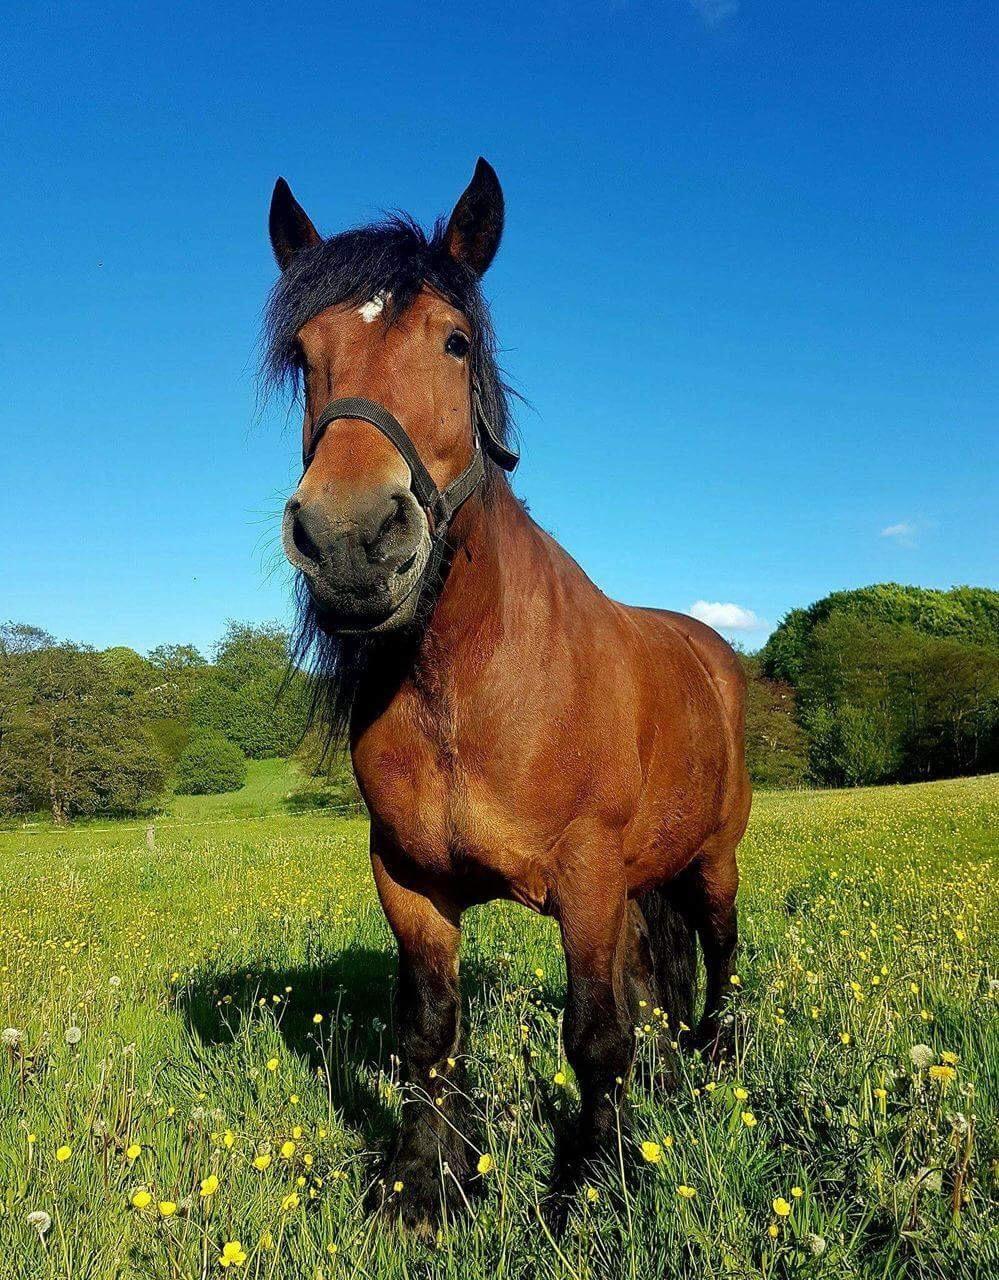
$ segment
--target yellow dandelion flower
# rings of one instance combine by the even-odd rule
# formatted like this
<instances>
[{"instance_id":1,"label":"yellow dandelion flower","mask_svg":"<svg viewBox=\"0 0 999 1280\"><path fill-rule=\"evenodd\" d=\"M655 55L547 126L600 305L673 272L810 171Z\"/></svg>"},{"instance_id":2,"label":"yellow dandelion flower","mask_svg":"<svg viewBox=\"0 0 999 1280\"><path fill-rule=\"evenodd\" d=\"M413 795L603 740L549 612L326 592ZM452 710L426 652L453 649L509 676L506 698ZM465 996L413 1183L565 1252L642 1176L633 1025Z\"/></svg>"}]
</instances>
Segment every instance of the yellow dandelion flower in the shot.
<instances>
[{"instance_id":1,"label":"yellow dandelion flower","mask_svg":"<svg viewBox=\"0 0 999 1280\"><path fill-rule=\"evenodd\" d=\"M279 1060L275 1057L271 1057L266 1063L266 1068L268 1071L275 1072L279 1065Z\"/></svg>"},{"instance_id":2,"label":"yellow dandelion flower","mask_svg":"<svg viewBox=\"0 0 999 1280\"><path fill-rule=\"evenodd\" d=\"M955 1066L959 1060L958 1055L951 1051L942 1051L940 1055L942 1062L948 1065Z\"/></svg>"},{"instance_id":3,"label":"yellow dandelion flower","mask_svg":"<svg viewBox=\"0 0 999 1280\"><path fill-rule=\"evenodd\" d=\"M202 1198L207 1198L214 1194L219 1189L219 1178L213 1174L200 1181L200 1194Z\"/></svg>"},{"instance_id":4,"label":"yellow dandelion flower","mask_svg":"<svg viewBox=\"0 0 999 1280\"><path fill-rule=\"evenodd\" d=\"M287 1212L292 1210L298 1206L299 1202L299 1195L295 1192L291 1192L282 1199L280 1206L281 1212Z\"/></svg>"},{"instance_id":5,"label":"yellow dandelion flower","mask_svg":"<svg viewBox=\"0 0 999 1280\"><path fill-rule=\"evenodd\" d=\"M149 1206L152 1200L152 1195L148 1190L141 1188L134 1192L131 1198L131 1204L136 1208L141 1210Z\"/></svg>"},{"instance_id":6,"label":"yellow dandelion flower","mask_svg":"<svg viewBox=\"0 0 999 1280\"><path fill-rule=\"evenodd\" d=\"M677 1188L677 1192L680 1197L687 1200L693 1199L697 1193L696 1188L681 1183Z\"/></svg>"},{"instance_id":7,"label":"yellow dandelion flower","mask_svg":"<svg viewBox=\"0 0 999 1280\"><path fill-rule=\"evenodd\" d=\"M778 1197L773 1200L772 1205L774 1213L779 1217L787 1217L791 1211L791 1204L785 1198Z\"/></svg>"},{"instance_id":8,"label":"yellow dandelion flower","mask_svg":"<svg viewBox=\"0 0 999 1280\"><path fill-rule=\"evenodd\" d=\"M557 1071L553 1077L553 1082L555 1085L560 1087L566 1084L567 1077L563 1071Z\"/></svg>"},{"instance_id":9,"label":"yellow dandelion flower","mask_svg":"<svg viewBox=\"0 0 999 1280\"><path fill-rule=\"evenodd\" d=\"M944 1064L937 1064L929 1067L929 1076L942 1085L945 1086L951 1082L957 1076L954 1067Z\"/></svg>"},{"instance_id":10,"label":"yellow dandelion flower","mask_svg":"<svg viewBox=\"0 0 999 1280\"><path fill-rule=\"evenodd\" d=\"M296 1142L287 1139L282 1145L280 1149L280 1153L283 1158L289 1159L294 1155L296 1148Z\"/></svg>"},{"instance_id":11,"label":"yellow dandelion flower","mask_svg":"<svg viewBox=\"0 0 999 1280\"><path fill-rule=\"evenodd\" d=\"M656 1164L660 1162L662 1158L662 1149L660 1144L656 1142L646 1140L641 1143L641 1153L645 1162Z\"/></svg>"},{"instance_id":12,"label":"yellow dandelion flower","mask_svg":"<svg viewBox=\"0 0 999 1280\"><path fill-rule=\"evenodd\" d=\"M797 1185L796 1185L791 1188L791 1196L795 1199L799 1199L803 1197L804 1193L803 1188Z\"/></svg>"},{"instance_id":13,"label":"yellow dandelion flower","mask_svg":"<svg viewBox=\"0 0 999 1280\"><path fill-rule=\"evenodd\" d=\"M768 1228L767 1234L772 1239L776 1239L779 1235L779 1229L777 1225L772 1223Z\"/></svg>"},{"instance_id":14,"label":"yellow dandelion flower","mask_svg":"<svg viewBox=\"0 0 999 1280\"><path fill-rule=\"evenodd\" d=\"M840 1043L845 1046L850 1044L851 1040L851 1034L846 1031L842 1031L839 1036Z\"/></svg>"},{"instance_id":15,"label":"yellow dandelion flower","mask_svg":"<svg viewBox=\"0 0 999 1280\"><path fill-rule=\"evenodd\" d=\"M740 1101L746 1101L748 1098L748 1092L743 1086L737 1086L734 1090L734 1097Z\"/></svg>"},{"instance_id":16,"label":"yellow dandelion flower","mask_svg":"<svg viewBox=\"0 0 999 1280\"><path fill-rule=\"evenodd\" d=\"M226 1130L222 1139L223 1143L227 1149L231 1149L235 1142L235 1136L231 1130Z\"/></svg>"},{"instance_id":17,"label":"yellow dandelion flower","mask_svg":"<svg viewBox=\"0 0 999 1280\"><path fill-rule=\"evenodd\" d=\"M484 1175L490 1173L494 1166L494 1162L492 1156L487 1153L483 1153L479 1158L477 1164L477 1170L479 1174Z\"/></svg>"},{"instance_id":18,"label":"yellow dandelion flower","mask_svg":"<svg viewBox=\"0 0 999 1280\"><path fill-rule=\"evenodd\" d=\"M747 1110L742 1112L741 1117L743 1124L748 1128L754 1128L757 1124L757 1120L755 1116L752 1112Z\"/></svg>"},{"instance_id":19,"label":"yellow dandelion flower","mask_svg":"<svg viewBox=\"0 0 999 1280\"><path fill-rule=\"evenodd\" d=\"M240 1267L247 1261L247 1255L239 1241L226 1242L218 1259L219 1265L225 1268L232 1266Z\"/></svg>"},{"instance_id":20,"label":"yellow dandelion flower","mask_svg":"<svg viewBox=\"0 0 999 1280\"><path fill-rule=\"evenodd\" d=\"M176 1214L178 1205L174 1202L165 1200L158 1203L158 1208L162 1217L167 1218Z\"/></svg>"},{"instance_id":21,"label":"yellow dandelion flower","mask_svg":"<svg viewBox=\"0 0 999 1280\"><path fill-rule=\"evenodd\" d=\"M141 1153L142 1149L141 1144L133 1143L128 1146L125 1151L126 1158L130 1161L136 1160Z\"/></svg>"},{"instance_id":22,"label":"yellow dandelion flower","mask_svg":"<svg viewBox=\"0 0 999 1280\"><path fill-rule=\"evenodd\" d=\"M594 1187L590 1186L585 1189L585 1194L586 1200L590 1203L596 1203L599 1199L599 1190Z\"/></svg>"},{"instance_id":23,"label":"yellow dandelion flower","mask_svg":"<svg viewBox=\"0 0 999 1280\"><path fill-rule=\"evenodd\" d=\"M397 1194L402 1192L404 1188L404 1182L401 1180L396 1180L393 1184L393 1192Z\"/></svg>"},{"instance_id":24,"label":"yellow dandelion flower","mask_svg":"<svg viewBox=\"0 0 999 1280\"><path fill-rule=\"evenodd\" d=\"M266 1153L255 1156L252 1163L255 1169L259 1171L264 1171L270 1166L272 1159L271 1154Z\"/></svg>"}]
</instances>

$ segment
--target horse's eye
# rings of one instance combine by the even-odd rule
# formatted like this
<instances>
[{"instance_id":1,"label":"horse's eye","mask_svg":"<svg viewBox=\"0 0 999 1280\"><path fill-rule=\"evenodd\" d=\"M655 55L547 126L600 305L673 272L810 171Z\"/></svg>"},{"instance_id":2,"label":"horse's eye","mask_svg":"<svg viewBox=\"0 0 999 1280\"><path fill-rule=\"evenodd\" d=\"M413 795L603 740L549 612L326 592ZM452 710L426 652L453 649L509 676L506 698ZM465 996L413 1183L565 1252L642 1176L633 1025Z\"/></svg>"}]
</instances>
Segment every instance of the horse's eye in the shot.
<instances>
[{"instance_id":1,"label":"horse's eye","mask_svg":"<svg viewBox=\"0 0 999 1280\"><path fill-rule=\"evenodd\" d=\"M448 338L445 344L445 351L456 358L463 359L467 356L470 348L470 342L467 336L461 330L454 330Z\"/></svg>"}]
</instances>

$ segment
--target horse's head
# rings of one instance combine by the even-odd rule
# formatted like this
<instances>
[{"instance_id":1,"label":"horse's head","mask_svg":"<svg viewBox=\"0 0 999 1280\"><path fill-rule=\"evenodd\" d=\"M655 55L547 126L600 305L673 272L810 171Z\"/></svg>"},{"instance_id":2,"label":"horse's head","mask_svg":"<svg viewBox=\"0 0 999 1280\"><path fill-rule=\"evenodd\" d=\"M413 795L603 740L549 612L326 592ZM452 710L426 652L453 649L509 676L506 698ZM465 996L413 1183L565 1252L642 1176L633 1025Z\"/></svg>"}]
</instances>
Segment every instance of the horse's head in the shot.
<instances>
[{"instance_id":1,"label":"horse's head","mask_svg":"<svg viewBox=\"0 0 999 1280\"><path fill-rule=\"evenodd\" d=\"M497 250L503 226L503 196L495 173L483 159L448 221L428 237L408 221L396 220L323 240L282 179L276 183L270 213L270 238L281 272L267 315L271 370L297 375L304 399L303 447L306 469L284 512L283 539L286 556L304 579L322 629L334 632L386 631L410 623L417 609L425 576L433 568L435 536L442 509L427 498L427 489L443 492L469 468L468 481L479 479L479 423L473 401L480 394L495 421L494 456L501 455L506 406L491 357L491 332L477 283ZM370 411L387 410L388 431L358 415L365 401Z\"/></svg>"}]
</instances>

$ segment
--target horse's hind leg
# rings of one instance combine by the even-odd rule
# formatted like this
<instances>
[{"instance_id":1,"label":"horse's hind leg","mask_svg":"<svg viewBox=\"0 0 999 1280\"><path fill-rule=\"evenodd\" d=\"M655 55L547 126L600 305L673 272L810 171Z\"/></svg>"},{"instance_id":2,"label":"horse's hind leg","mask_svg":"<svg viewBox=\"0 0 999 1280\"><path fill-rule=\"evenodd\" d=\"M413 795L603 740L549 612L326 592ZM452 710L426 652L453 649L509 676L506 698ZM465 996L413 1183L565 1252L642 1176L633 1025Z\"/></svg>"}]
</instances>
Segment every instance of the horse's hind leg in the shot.
<instances>
[{"instance_id":1,"label":"horse's hind leg","mask_svg":"<svg viewBox=\"0 0 999 1280\"><path fill-rule=\"evenodd\" d=\"M382 1183L373 1199L412 1228L429 1229L442 1215L443 1209L459 1209L464 1202L461 1188L470 1178L469 1148L464 1136L465 1120L458 1054L460 1011L458 960L460 937L460 912L450 903L399 883L373 847L372 861L379 897L399 946L398 1016L402 1069L412 1094L404 1103L401 1126Z\"/></svg>"},{"instance_id":2,"label":"horse's hind leg","mask_svg":"<svg viewBox=\"0 0 999 1280\"><path fill-rule=\"evenodd\" d=\"M694 1038L699 1047L708 1048L713 1056L722 1056L731 1049L731 1022L721 1018L725 998L731 987L732 965L738 939L736 898L739 880L734 845L729 841L708 844L685 874L685 896L689 905L690 917L701 943L706 971L706 989L703 1013Z\"/></svg>"}]
</instances>

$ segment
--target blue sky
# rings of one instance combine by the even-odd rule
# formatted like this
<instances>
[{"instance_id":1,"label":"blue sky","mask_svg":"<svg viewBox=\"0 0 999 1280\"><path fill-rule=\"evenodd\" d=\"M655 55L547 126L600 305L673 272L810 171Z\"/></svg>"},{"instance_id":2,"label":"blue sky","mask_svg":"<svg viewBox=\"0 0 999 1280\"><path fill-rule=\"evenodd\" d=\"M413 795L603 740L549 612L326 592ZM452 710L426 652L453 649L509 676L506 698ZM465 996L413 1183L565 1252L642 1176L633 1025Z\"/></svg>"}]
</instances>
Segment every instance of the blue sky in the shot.
<instances>
[{"instance_id":1,"label":"blue sky","mask_svg":"<svg viewBox=\"0 0 999 1280\"><path fill-rule=\"evenodd\" d=\"M751 648L787 610L833 590L888 579L934 586L996 583L995 281L989 239L995 215L995 117L987 52L997 33L991 6L693 0L553 0L543 5L15 4L5 20L2 233L0 613L97 646L192 641L208 649L228 619L288 618L289 582L277 541L279 510L296 481L296 427L281 404L257 409L254 377L260 308L275 274L265 232L270 189L280 173L325 233L397 207L428 221L454 203L481 152L495 165L507 194L507 237L486 282L509 376L532 405L519 414L524 461L515 483L533 513L613 596L688 610L697 601L732 607L714 615Z\"/></svg>"}]
</instances>

